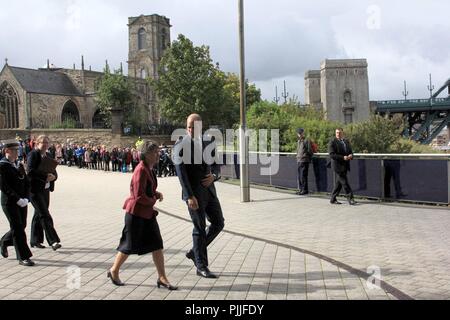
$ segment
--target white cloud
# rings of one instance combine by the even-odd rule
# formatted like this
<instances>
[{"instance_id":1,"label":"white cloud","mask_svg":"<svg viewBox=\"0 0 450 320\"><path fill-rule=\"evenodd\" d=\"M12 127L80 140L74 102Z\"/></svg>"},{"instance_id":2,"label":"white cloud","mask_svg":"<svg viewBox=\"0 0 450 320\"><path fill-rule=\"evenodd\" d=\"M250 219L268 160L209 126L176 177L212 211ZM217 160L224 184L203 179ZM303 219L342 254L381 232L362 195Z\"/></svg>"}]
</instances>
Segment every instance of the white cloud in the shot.
<instances>
[{"instance_id":1,"label":"white cloud","mask_svg":"<svg viewBox=\"0 0 450 320\"><path fill-rule=\"evenodd\" d=\"M247 78L261 86L263 97L272 100L275 94L275 86L281 87L286 79L291 96L295 94L303 101L303 75L306 70L319 68L321 61L327 58L367 58L369 65L370 94L372 99L401 98L404 79L408 82L411 97L427 96L428 73L432 73L436 88L450 76L450 54L448 42L450 23L448 16L450 5L446 0L425 1L351 0L330 1L320 0L313 2L290 0L245 0L246 56ZM150 1L96 0L91 1L71 0L29 0L13 1L0 0L2 7L0 14L0 24L9 28L0 28L0 59L7 57L12 65L36 68L44 65L48 57L57 66L71 67L74 62L79 67L81 54L85 56L86 66L92 65L94 70L102 70L106 58L115 69L123 62L125 67L128 56L128 17L143 14L160 14L172 19L172 41L182 32L197 45L209 44L213 60L218 61L224 71L238 72L238 0L154 0Z\"/></svg>"}]
</instances>

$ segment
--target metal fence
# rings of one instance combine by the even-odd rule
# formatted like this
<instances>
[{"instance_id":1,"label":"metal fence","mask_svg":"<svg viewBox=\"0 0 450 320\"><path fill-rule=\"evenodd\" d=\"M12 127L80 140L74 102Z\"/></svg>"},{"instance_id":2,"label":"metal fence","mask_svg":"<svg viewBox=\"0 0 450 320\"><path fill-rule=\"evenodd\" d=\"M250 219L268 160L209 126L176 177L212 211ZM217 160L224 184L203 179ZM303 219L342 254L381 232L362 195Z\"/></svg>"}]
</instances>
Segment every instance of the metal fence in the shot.
<instances>
[{"instance_id":1,"label":"metal fence","mask_svg":"<svg viewBox=\"0 0 450 320\"><path fill-rule=\"evenodd\" d=\"M372 199L378 199L384 201L404 201L450 205L450 155L422 154L355 154L348 177L355 195ZM261 175L261 168L271 168L270 166L261 164L258 158L258 163L249 165L250 183L260 184L283 188L298 189L297 166L295 154L285 153L277 153L279 161L279 171L269 175ZM334 183L334 172L327 166L328 154L316 154L313 158L309 168L308 183L310 192L325 193L331 193ZM223 154L224 164L222 168L222 177L227 178L239 179L239 173L238 154L234 153L232 164L226 161L227 156Z\"/></svg>"}]
</instances>

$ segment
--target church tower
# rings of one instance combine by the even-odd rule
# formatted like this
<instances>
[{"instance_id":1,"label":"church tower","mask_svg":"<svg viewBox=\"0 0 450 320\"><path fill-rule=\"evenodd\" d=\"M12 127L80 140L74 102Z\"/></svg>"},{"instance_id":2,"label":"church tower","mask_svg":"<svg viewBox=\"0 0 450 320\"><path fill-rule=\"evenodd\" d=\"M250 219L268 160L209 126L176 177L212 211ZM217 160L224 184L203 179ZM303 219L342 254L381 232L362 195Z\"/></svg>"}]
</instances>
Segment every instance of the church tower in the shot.
<instances>
[{"instance_id":1,"label":"church tower","mask_svg":"<svg viewBox=\"0 0 450 320\"><path fill-rule=\"evenodd\" d=\"M158 78L158 70L163 53L170 45L170 20L163 16L154 14L146 16L142 15L138 17L131 17L128 19L129 35L129 44L128 73L129 77L135 77L144 79L148 77L155 79Z\"/></svg>"}]
</instances>

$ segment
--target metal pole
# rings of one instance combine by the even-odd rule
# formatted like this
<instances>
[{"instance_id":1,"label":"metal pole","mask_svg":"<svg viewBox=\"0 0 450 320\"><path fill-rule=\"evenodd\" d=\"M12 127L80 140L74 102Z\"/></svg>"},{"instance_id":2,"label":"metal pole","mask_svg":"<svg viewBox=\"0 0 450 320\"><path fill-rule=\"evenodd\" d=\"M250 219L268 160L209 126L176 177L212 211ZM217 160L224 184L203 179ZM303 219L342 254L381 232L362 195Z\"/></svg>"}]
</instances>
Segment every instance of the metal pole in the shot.
<instances>
[{"instance_id":1,"label":"metal pole","mask_svg":"<svg viewBox=\"0 0 450 320\"><path fill-rule=\"evenodd\" d=\"M240 128L239 132L240 142L240 174L241 196L241 202L250 202L249 171L248 163L249 161L248 146L246 134L246 103L245 80L245 56L244 25L244 7L243 0L239 0L239 36L240 58Z\"/></svg>"}]
</instances>

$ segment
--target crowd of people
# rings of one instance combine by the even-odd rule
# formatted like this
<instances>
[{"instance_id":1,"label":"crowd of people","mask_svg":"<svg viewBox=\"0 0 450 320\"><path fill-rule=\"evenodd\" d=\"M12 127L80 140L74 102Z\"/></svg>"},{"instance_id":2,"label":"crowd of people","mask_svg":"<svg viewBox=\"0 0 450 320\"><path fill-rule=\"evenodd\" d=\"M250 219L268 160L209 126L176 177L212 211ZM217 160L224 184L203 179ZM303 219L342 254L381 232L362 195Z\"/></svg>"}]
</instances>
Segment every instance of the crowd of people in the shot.
<instances>
[{"instance_id":1,"label":"crowd of people","mask_svg":"<svg viewBox=\"0 0 450 320\"><path fill-rule=\"evenodd\" d=\"M69 167L75 166L81 169L99 170L125 173L134 171L140 160L138 150L142 140L139 138L135 145L123 148L116 146L109 148L104 145L96 146L88 143L76 144L51 144L48 149L48 153L52 158L57 160L59 165L66 165ZM175 167L171 158L172 149L165 145L161 145L159 151L159 159L155 166L158 177L176 176ZM18 161L22 163L26 163L28 154L35 149L36 143L36 138L29 138L24 141L19 137L15 137L18 144ZM0 150L4 147L0 142ZM3 156L0 155L0 161Z\"/></svg>"}]
</instances>

